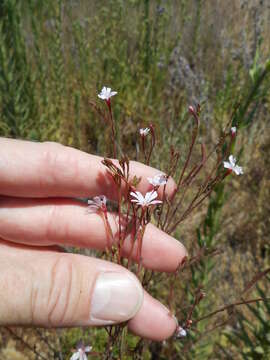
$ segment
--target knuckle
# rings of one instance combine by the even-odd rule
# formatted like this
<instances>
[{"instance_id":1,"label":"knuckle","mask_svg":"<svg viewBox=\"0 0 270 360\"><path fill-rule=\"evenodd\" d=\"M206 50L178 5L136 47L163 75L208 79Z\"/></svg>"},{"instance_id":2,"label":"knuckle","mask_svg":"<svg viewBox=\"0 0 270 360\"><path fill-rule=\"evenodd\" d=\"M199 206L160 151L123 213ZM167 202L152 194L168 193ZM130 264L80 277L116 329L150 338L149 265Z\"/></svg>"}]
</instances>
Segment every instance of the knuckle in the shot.
<instances>
[{"instance_id":1,"label":"knuckle","mask_svg":"<svg viewBox=\"0 0 270 360\"><path fill-rule=\"evenodd\" d=\"M56 174L55 168L56 169L59 165L59 161L60 155L62 153L62 149L64 149L64 146L60 144L52 142L46 142L42 144L43 148L41 162L47 176L47 180L48 178L54 180L55 180Z\"/></svg>"},{"instance_id":2,"label":"knuckle","mask_svg":"<svg viewBox=\"0 0 270 360\"><path fill-rule=\"evenodd\" d=\"M49 180L52 184L56 184L59 180L64 179L72 181L77 177L78 167L78 160L76 155L72 149L60 144L52 142L43 142L44 149L42 157L43 166L45 170L47 181Z\"/></svg>"},{"instance_id":3,"label":"knuckle","mask_svg":"<svg viewBox=\"0 0 270 360\"><path fill-rule=\"evenodd\" d=\"M51 243L63 243L64 241L68 241L73 238L72 222L68 221L65 215L65 211L63 211L63 207L58 205L51 205L47 207L46 219L44 229L44 241Z\"/></svg>"},{"instance_id":4,"label":"knuckle","mask_svg":"<svg viewBox=\"0 0 270 360\"><path fill-rule=\"evenodd\" d=\"M43 144L42 142L43 149L43 153L42 151L44 163L48 165L46 166L51 166L55 165L59 152L61 152L65 147L62 145L58 143L54 142L44 142Z\"/></svg>"},{"instance_id":5,"label":"knuckle","mask_svg":"<svg viewBox=\"0 0 270 360\"><path fill-rule=\"evenodd\" d=\"M54 242L56 238L57 240L61 235L60 230L61 232L62 227L59 227L59 224L61 224L61 218L60 220L61 214L60 215L61 209L62 208L56 205L50 205L47 209L45 225L44 227L45 231L45 240L47 241Z\"/></svg>"},{"instance_id":6,"label":"knuckle","mask_svg":"<svg viewBox=\"0 0 270 360\"><path fill-rule=\"evenodd\" d=\"M48 292L47 306L46 304L47 310L48 324L54 327L67 325L73 317L73 308L72 304L77 303L76 298L77 296L76 291L73 291L73 285L75 281L76 275L75 267L71 258L65 255L66 254L62 254L57 256L52 267L51 273L49 293Z\"/></svg>"}]
</instances>

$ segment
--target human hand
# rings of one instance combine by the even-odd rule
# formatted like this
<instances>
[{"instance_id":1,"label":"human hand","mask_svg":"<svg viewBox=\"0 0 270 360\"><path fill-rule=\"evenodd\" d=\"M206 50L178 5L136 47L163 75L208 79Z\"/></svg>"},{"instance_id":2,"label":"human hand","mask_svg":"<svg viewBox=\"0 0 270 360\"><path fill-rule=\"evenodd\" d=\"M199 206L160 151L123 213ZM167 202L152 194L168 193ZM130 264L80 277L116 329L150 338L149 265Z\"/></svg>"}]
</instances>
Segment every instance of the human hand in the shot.
<instances>
[{"instance_id":1,"label":"human hand","mask_svg":"<svg viewBox=\"0 0 270 360\"><path fill-rule=\"evenodd\" d=\"M119 265L98 259L59 251L57 245L65 245L103 250L106 246L106 233L102 219L96 214L88 214L86 205L74 199L104 194L109 198L113 196L112 184L107 179L106 168L101 162L102 158L54 143L36 143L1 138L0 143L0 296L0 325L21 325L49 327L91 326L113 324L129 320L128 328L139 336L155 340L162 340L172 335L176 327L176 323L173 317L169 315L169 310L143 290L135 275ZM146 227L142 251L142 264L147 268L159 271L173 272L186 255L186 249L175 239L150 224ZM130 162L130 176L143 177L137 189L142 192L148 191L149 185L146 178L159 172L138 162ZM170 178L166 188L169 195L173 193L176 184ZM128 254L129 246L127 241L124 250ZM109 214L110 219L114 219L115 214Z\"/></svg>"}]
</instances>

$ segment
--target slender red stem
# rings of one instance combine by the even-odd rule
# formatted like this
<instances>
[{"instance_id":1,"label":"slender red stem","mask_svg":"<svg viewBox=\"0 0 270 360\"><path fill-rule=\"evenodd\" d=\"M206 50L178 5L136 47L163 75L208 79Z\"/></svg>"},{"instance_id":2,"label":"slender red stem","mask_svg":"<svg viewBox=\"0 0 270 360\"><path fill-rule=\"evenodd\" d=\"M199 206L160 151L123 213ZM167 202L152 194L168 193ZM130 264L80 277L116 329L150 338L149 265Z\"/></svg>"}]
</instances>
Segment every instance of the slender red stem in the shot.
<instances>
[{"instance_id":1,"label":"slender red stem","mask_svg":"<svg viewBox=\"0 0 270 360\"><path fill-rule=\"evenodd\" d=\"M113 156L116 160L117 157L116 142L116 136L115 123L113 118L112 111L111 103L110 99L106 100L106 101L108 108L109 112L109 116L111 125L112 138L113 144Z\"/></svg>"}]
</instances>

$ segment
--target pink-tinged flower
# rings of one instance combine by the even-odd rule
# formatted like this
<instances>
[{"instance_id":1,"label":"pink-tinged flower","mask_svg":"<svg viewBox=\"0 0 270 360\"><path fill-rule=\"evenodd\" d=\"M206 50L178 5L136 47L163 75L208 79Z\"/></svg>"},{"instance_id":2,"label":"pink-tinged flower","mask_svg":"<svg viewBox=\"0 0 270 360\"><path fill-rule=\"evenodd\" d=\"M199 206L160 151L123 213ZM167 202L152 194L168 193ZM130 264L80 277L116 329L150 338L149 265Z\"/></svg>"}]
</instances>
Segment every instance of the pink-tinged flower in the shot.
<instances>
[{"instance_id":1,"label":"pink-tinged flower","mask_svg":"<svg viewBox=\"0 0 270 360\"><path fill-rule=\"evenodd\" d=\"M162 201L158 200L154 200L156 199L158 195L156 191L151 191L146 193L145 197L138 191L134 192L130 192L130 195L134 197L135 199L130 200L140 206L145 207L162 203Z\"/></svg>"},{"instance_id":2,"label":"pink-tinged flower","mask_svg":"<svg viewBox=\"0 0 270 360\"><path fill-rule=\"evenodd\" d=\"M189 112L192 114L196 114L196 112L193 106L190 105L188 108Z\"/></svg>"},{"instance_id":3,"label":"pink-tinged flower","mask_svg":"<svg viewBox=\"0 0 270 360\"><path fill-rule=\"evenodd\" d=\"M139 129L139 132L142 137L143 137L147 136L150 131L150 128L143 128Z\"/></svg>"},{"instance_id":4,"label":"pink-tinged flower","mask_svg":"<svg viewBox=\"0 0 270 360\"><path fill-rule=\"evenodd\" d=\"M156 175L152 178L150 178L148 177L147 179L149 183L155 187L165 185L167 183L168 179L167 175L161 173Z\"/></svg>"},{"instance_id":5,"label":"pink-tinged flower","mask_svg":"<svg viewBox=\"0 0 270 360\"><path fill-rule=\"evenodd\" d=\"M82 344L81 344L77 346L77 350L72 356L70 359L71 360L87 360L88 358L86 354L91 352L92 348L91 346L86 346L86 347Z\"/></svg>"},{"instance_id":6,"label":"pink-tinged flower","mask_svg":"<svg viewBox=\"0 0 270 360\"><path fill-rule=\"evenodd\" d=\"M98 196L97 196L92 199L88 200L88 209L90 213L93 213L99 211L99 210L104 211L106 210L107 199L105 195L100 195Z\"/></svg>"},{"instance_id":7,"label":"pink-tinged flower","mask_svg":"<svg viewBox=\"0 0 270 360\"><path fill-rule=\"evenodd\" d=\"M116 91L112 91L111 88L108 87L108 88L104 86L101 91L99 95L98 93L98 97L103 100L109 101L111 97L116 95L117 93Z\"/></svg>"},{"instance_id":8,"label":"pink-tinged flower","mask_svg":"<svg viewBox=\"0 0 270 360\"><path fill-rule=\"evenodd\" d=\"M229 169L227 170L235 172L236 175L241 175L243 174L243 170L241 166L236 165L236 159L232 156L234 155L230 155L229 158L229 162L224 161L224 168Z\"/></svg>"},{"instance_id":9,"label":"pink-tinged flower","mask_svg":"<svg viewBox=\"0 0 270 360\"><path fill-rule=\"evenodd\" d=\"M232 136L236 136L235 135L237 131L237 128L235 127L231 127L231 132Z\"/></svg>"},{"instance_id":10,"label":"pink-tinged flower","mask_svg":"<svg viewBox=\"0 0 270 360\"><path fill-rule=\"evenodd\" d=\"M187 331L183 328L180 326L178 326L175 333L176 338L181 338L186 337L187 333Z\"/></svg>"}]
</instances>

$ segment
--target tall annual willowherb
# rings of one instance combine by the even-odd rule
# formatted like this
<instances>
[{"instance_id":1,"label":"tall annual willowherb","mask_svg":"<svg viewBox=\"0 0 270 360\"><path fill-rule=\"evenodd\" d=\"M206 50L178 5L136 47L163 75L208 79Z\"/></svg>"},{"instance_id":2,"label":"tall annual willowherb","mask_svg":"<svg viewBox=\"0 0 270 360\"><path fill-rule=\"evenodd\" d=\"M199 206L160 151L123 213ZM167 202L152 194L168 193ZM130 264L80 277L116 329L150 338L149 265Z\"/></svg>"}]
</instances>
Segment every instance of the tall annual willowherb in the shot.
<instances>
[{"instance_id":1,"label":"tall annual willowherb","mask_svg":"<svg viewBox=\"0 0 270 360\"><path fill-rule=\"evenodd\" d=\"M184 162L181 165L178 151L172 147L170 157L167 162L166 172L148 180L152 186L152 190L144 195L135 190L141 179L129 177L129 160L127 156L123 156L118 163L106 158L102 162L107 168L112 179L112 192L116 193L117 202L116 206L119 226L118 232L114 233L108 220L106 200L101 202L101 197L90 200L90 207L102 216L107 230L107 249L104 255L105 259L116 262L121 265L125 266L136 274L146 290L151 291L151 283L155 283L156 276L154 272L143 268L141 254L144 234L147 224L152 220L161 229L170 234L175 232L178 226L187 218L210 196L213 191L233 170L238 174L242 173L242 168L234 168L235 161L230 153L235 140L236 128L230 128L230 122L222 133L217 143L211 151L206 151L205 145L201 144L201 157L195 163L191 161L199 130L201 110L199 104L196 108L189 106L189 112L194 124L190 137L190 142ZM198 318L197 308L205 297L203 280L214 267L209 261L200 279L195 276L196 268L196 263L202 264L205 258L212 257L218 253L212 244L213 234L209 234L205 231L206 242L199 237L198 240L201 250L190 259L179 264L175 271L169 278L170 287L168 295L168 302L172 316L175 312L180 319L180 326L177 330L176 336L185 337L188 331L192 336L194 316ZM109 88L104 87L98 96L105 101L107 108L104 112L99 106L93 103L95 110L104 117L111 128L111 135L113 141L110 154L117 159L118 153L111 97L117 94ZM146 128L140 129L141 147L142 156L147 166L151 161L151 156L154 152L157 141L154 126L150 124ZM108 334L108 346L104 354L104 359L112 359L111 348L117 347L121 358L124 354L118 344L123 343L125 335L123 325L109 327ZM180 303L176 300L174 288L177 282L178 276L188 269L192 270L186 279L187 289L193 285L192 291L182 291ZM176 190L170 199L166 194L166 185L169 177L174 177L176 182ZM135 348L134 358L142 356L144 351L144 340L140 339ZM127 261L123 256L124 243L131 240L132 246ZM157 200L157 191L161 187L161 199ZM134 248L137 248L135 260L131 258ZM178 311L177 307L185 305L182 312ZM229 157L231 164L223 162ZM191 347L183 349L185 354ZM185 201L188 193L190 193L189 200ZM208 225L214 230L214 223ZM223 163L228 170L223 171ZM198 324L201 319L197 319L194 324ZM208 220L214 221L210 214Z\"/></svg>"}]
</instances>

